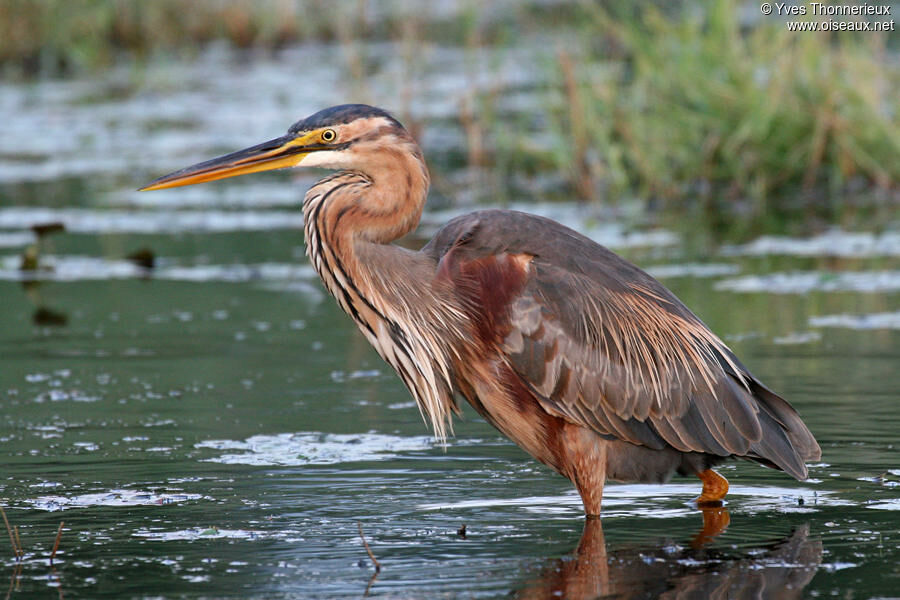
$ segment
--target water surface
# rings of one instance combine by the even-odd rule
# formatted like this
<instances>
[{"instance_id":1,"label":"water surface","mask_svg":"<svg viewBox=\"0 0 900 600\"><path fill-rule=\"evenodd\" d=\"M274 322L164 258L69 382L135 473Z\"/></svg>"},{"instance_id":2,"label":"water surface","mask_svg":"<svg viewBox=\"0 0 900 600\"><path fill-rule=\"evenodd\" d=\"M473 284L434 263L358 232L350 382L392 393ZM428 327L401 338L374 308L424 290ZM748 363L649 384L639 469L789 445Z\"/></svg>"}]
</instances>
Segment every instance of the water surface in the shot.
<instances>
[{"instance_id":1,"label":"water surface","mask_svg":"<svg viewBox=\"0 0 900 600\"><path fill-rule=\"evenodd\" d=\"M567 481L534 462L467 408L446 448L431 440L407 391L320 287L304 256L299 199L312 178L265 175L194 188L139 195L132 190L157 174L279 134L293 119L336 100L309 89L305 107L289 105L274 92L288 83L294 54L284 60L223 68L213 55L190 67L151 70L143 87L108 102L96 96L96 82L71 81L0 87L0 105L23 115L0 140L0 446L0 500L26 554L17 563L0 527L0 554L12 597L128 597L387 598L591 597L598 594L725 593L871 597L895 596L900 588L900 464L896 448L900 426L900 233L887 227L738 241L698 254L682 232L636 227L569 204L515 205L559 219L621 252L659 277L727 341L755 374L794 403L821 443L823 454L805 483L747 462L730 463L721 470L733 483L725 513L704 514L691 505L700 482L680 477L667 486L608 485L602 525L584 523L578 498ZM430 136L459 141L443 119L451 109L440 101L460 80L432 78L421 84L432 95ZM446 209L439 192L421 230L426 234L461 209ZM28 227L59 220L68 230L38 241ZM257 111L246 112L248 83L270 92ZM126 256L145 247L157 255L153 270L137 265ZM31 244L39 250L39 269L22 274L18 267ZM358 522L383 568L376 578L358 532ZM197 81L164 96L165 81ZM704 536L704 519L725 529L717 536ZM65 523L53 565L49 561L60 521ZM452 62L451 51L436 50L427 60ZM211 65L227 75L223 80L201 78Z\"/></svg>"}]
</instances>

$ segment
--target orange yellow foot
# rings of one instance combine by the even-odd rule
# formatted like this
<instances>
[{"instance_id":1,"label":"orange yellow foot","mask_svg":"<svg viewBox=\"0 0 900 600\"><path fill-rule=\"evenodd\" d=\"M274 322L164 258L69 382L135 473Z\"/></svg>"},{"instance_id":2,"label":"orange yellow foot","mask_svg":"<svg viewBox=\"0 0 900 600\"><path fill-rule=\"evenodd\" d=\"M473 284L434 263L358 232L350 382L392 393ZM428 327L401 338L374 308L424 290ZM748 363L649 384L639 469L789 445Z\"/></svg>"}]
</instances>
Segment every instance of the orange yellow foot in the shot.
<instances>
[{"instance_id":1,"label":"orange yellow foot","mask_svg":"<svg viewBox=\"0 0 900 600\"><path fill-rule=\"evenodd\" d=\"M701 495L696 500L698 506L716 506L721 505L722 501L728 492L729 486L727 479L711 469L708 469L697 474L703 483L703 487Z\"/></svg>"}]
</instances>

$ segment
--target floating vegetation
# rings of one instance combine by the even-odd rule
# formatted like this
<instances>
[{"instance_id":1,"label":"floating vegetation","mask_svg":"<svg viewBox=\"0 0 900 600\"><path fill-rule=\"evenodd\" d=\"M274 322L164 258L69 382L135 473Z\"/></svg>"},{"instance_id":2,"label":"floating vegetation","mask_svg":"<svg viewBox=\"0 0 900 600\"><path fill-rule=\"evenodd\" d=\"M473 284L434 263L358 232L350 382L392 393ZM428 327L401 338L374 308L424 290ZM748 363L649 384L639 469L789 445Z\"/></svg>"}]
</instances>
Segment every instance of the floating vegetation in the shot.
<instances>
[{"instance_id":1,"label":"floating vegetation","mask_svg":"<svg viewBox=\"0 0 900 600\"><path fill-rule=\"evenodd\" d=\"M62 222L54 221L55 222L39 223L31 225L30 228L39 239L52 234L64 232L66 228Z\"/></svg>"},{"instance_id":2,"label":"floating vegetation","mask_svg":"<svg viewBox=\"0 0 900 600\"><path fill-rule=\"evenodd\" d=\"M126 258L138 267L149 270L154 268L156 264L156 255L154 251L147 247L143 247L128 254Z\"/></svg>"},{"instance_id":3,"label":"floating vegetation","mask_svg":"<svg viewBox=\"0 0 900 600\"><path fill-rule=\"evenodd\" d=\"M32 321L35 325L49 327L62 327L68 324L68 315L64 312L52 309L45 306L40 306L33 311L32 316Z\"/></svg>"},{"instance_id":4,"label":"floating vegetation","mask_svg":"<svg viewBox=\"0 0 900 600\"><path fill-rule=\"evenodd\" d=\"M35 272L39 270L40 266L40 255L36 245L29 245L23 252L19 260L19 265L18 269L23 272Z\"/></svg>"}]
</instances>

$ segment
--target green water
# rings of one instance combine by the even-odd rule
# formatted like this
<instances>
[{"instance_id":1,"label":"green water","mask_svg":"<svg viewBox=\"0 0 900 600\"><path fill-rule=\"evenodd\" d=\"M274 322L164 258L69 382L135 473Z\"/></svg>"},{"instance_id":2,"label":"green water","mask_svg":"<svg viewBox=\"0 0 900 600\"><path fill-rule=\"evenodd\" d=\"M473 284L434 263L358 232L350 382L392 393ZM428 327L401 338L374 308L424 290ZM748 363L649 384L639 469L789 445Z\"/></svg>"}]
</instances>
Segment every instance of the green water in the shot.
<instances>
[{"instance_id":1,"label":"green water","mask_svg":"<svg viewBox=\"0 0 900 600\"><path fill-rule=\"evenodd\" d=\"M79 103L91 81L0 88L0 103L19 112L0 148L0 500L25 552L18 562L0 525L0 561L10 597L133 598L437 598L654 597L663 593L730 597L883 597L900 595L900 464L897 449L900 420L900 234L889 225L732 246L693 249L690 233L635 230L572 205L530 206L579 228L652 270L728 342L754 373L793 403L820 441L824 455L805 483L749 463L730 463L721 470L731 480L726 529L716 537L698 540L705 516L691 505L699 482L679 477L668 486L608 485L601 533L593 523L578 553L584 524L579 501L568 482L537 464L467 409L446 449L433 443L406 390L321 288L304 257L298 205L309 177L292 185L288 177L270 175L140 196L133 189L169 169L275 136L306 109L263 98L261 111L246 112L248 95L280 65L261 65L165 95L154 89L99 105ZM67 229L40 242L42 270L25 282L17 269L33 224L59 220ZM141 271L123 257L147 246L159 257L152 272ZM359 535L358 522L383 569L376 576ZM51 153L41 139L81 140ZM141 137L143 119L173 123ZM60 521L64 523L54 562L49 561ZM427 213L429 227L449 216ZM197 124L185 133L178 119ZM170 82L187 75L165 72Z\"/></svg>"},{"instance_id":2,"label":"green water","mask_svg":"<svg viewBox=\"0 0 900 600\"><path fill-rule=\"evenodd\" d=\"M151 278L48 281L28 289L15 280L0 283L4 309L0 315L0 437L5 464L0 489L10 522L17 526L26 556L18 568L7 546L4 563L13 593L49 595L57 585L67 597L360 597L373 573L356 529L359 521L383 568L369 594L384 597L496 597L514 591L524 597L558 584L582 533L580 505L568 482L539 466L468 410L446 450L432 443L405 389L329 299L317 293L311 276L269 281L168 281ZM698 482L680 478L667 486L608 486L603 523L612 584L640 590L679 589L699 576L751 587L795 569L807 595L857 589L861 597L895 594L900 584L900 492L897 448L900 333L895 329L810 328L806 322L811 314L876 313L897 299L897 293L812 292L808 294L733 293L714 289L726 277L670 277L664 281L730 342L754 371L793 402L822 443L823 462L811 467L811 482L798 483L780 473L742 462L724 467L732 485L729 528L699 550L690 544L702 527L702 515L689 504ZM273 263L294 262L302 236L297 230L153 237L152 244L171 261L256 265L262 253ZM75 255L99 242L97 236L64 234L52 240L58 256ZM66 325L34 325L38 304L66 317ZM777 343L774 339L797 331L817 334L804 343ZM47 563L60 520L66 522L53 569ZM765 267L756 258L728 258L744 272ZM778 543L801 548L805 563L778 554ZM109 245L123 247L148 241L130 238Z\"/></svg>"}]
</instances>

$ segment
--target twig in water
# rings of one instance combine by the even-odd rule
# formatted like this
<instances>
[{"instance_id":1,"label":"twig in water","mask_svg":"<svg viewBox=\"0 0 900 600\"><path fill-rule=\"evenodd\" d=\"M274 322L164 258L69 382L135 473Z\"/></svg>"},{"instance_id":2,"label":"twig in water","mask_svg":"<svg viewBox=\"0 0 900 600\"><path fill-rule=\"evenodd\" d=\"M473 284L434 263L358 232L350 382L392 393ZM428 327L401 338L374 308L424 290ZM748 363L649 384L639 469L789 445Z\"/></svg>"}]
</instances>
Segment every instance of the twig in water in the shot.
<instances>
[{"instance_id":1,"label":"twig in water","mask_svg":"<svg viewBox=\"0 0 900 600\"><path fill-rule=\"evenodd\" d=\"M363 534L361 523L357 522L360 537L364 545L366 551L375 566L375 570L368 582L363 596L364 598L368 597L371 588L380 572L381 566L371 550Z\"/></svg>"},{"instance_id":2,"label":"twig in water","mask_svg":"<svg viewBox=\"0 0 900 600\"><path fill-rule=\"evenodd\" d=\"M50 565L52 566L56 554L59 547L62 533L64 524L65 523L61 521L59 525L58 530L53 548L51 553L50 560Z\"/></svg>"},{"instance_id":3,"label":"twig in water","mask_svg":"<svg viewBox=\"0 0 900 600\"><path fill-rule=\"evenodd\" d=\"M16 543L13 531L10 525L4 509L0 505L0 514L2 517L6 526L9 536L11 544L13 548L16 559L18 561L20 555L19 553L19 549Z\"/></svg>"},{"instance_id":4,"label":"twig in water","mask_svg":"<svg viewBox=\"0 0 900 600\"><path fill-rule=\"evenodd\" d=\"M10 579L10 584L5 597L5 600L9 600L14 590L18 590L19 577L22 571L24 563L17 561Z\"/></svg>"},{"instance_id":5,"label":"twig in water","mask_svg":"<svg viewBox=\"0 0 900 600\"><path fill-rule=\"evenodd\" d=\"M379 562L374 555L369 546L363 534L361 522L357 522L358 526L359 534L362 540L365 549L368 555L374 564L376 573L380 573L381 566Z\"/></svg>"},{"instance_id":6,"label":"twig in water","mask_svg":"<svg viewBox=\"0 0 900 600\"><path fill-rule=\"evenodd\" d=\"M18 526L14 526L13 530L15 534L15 541L17 549L18 557L21 559L24 555L24 551L20 539Z\"/></svg>"}]
</instances>

